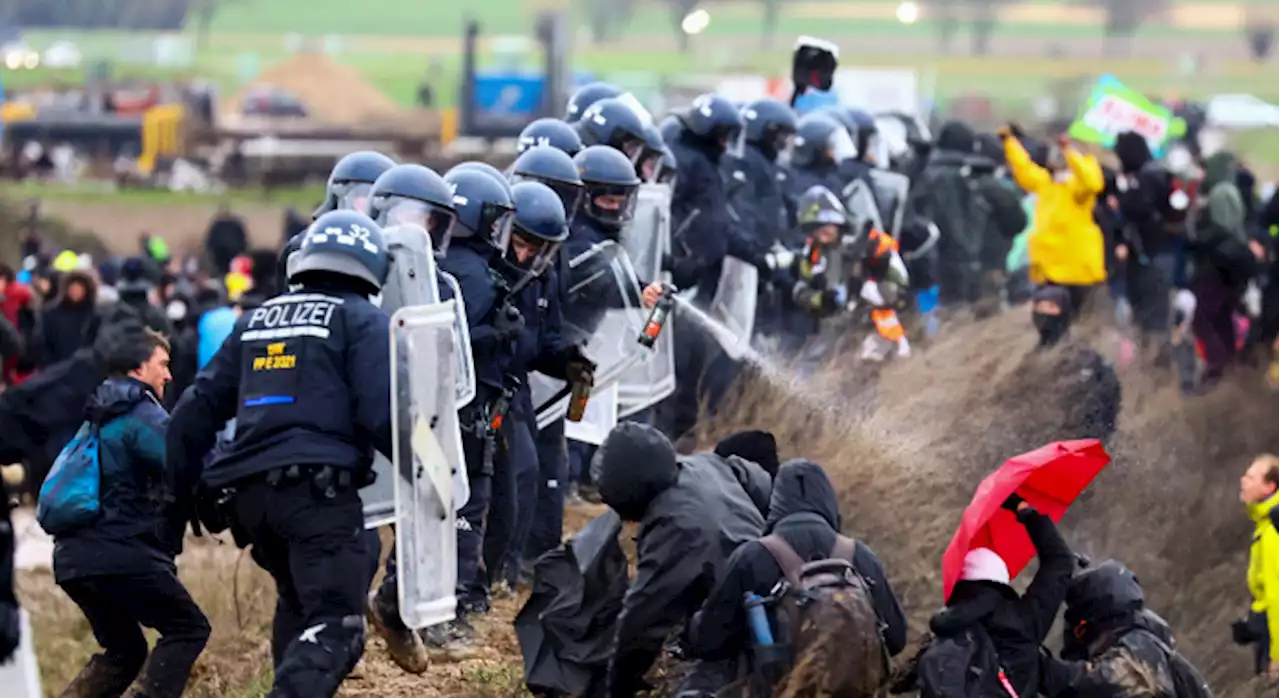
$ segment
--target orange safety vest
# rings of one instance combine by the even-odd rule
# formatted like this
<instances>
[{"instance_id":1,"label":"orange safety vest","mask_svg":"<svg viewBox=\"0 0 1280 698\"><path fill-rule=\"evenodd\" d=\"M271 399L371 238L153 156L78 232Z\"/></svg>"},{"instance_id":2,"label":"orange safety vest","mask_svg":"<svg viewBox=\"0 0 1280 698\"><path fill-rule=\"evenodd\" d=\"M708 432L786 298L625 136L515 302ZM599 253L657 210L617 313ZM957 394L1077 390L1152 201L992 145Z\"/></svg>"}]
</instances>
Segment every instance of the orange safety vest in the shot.
<instances>
[{"instance_id":1,"label":"orange safety vest","mask_svg":"<svg viewBox=\"0 0 1280 698\"><path fill-rule=\"evenodd\" d=\"M894 310L888 307L887 309L876 309L871 311L870 316L878 333L887 340L896 343L905 337L905 332Z\"/></svg>"}]
</instances>

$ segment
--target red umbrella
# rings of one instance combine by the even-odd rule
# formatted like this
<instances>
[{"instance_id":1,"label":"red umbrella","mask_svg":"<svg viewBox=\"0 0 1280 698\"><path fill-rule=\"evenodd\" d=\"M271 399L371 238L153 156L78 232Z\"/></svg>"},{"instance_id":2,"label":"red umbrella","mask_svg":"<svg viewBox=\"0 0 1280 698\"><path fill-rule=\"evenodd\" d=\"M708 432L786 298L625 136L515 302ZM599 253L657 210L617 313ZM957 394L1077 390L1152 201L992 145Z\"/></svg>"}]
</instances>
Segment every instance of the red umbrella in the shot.
<instances>
[{"instance_id":1,"label":"red umbrella","mask_svg":"<svg viewBox=\"0 0 1280 698\"><path fill-rule=\"evenodd\" d=\"M1008 567L1011 578L1015 576L1035 557L1035 549L1025 529L1011 512L1002 508L1003 502L1015 492L1041 513L1058 522L1072 503L1111 459L1098 440L1077 440L1051 443L1034 451L1009 459L996 471L984 479L977 489L943 558L944 599L948 599L960 576L966 552L976 548L988 548L999 554Z\"/></svg>"}]
</instances>

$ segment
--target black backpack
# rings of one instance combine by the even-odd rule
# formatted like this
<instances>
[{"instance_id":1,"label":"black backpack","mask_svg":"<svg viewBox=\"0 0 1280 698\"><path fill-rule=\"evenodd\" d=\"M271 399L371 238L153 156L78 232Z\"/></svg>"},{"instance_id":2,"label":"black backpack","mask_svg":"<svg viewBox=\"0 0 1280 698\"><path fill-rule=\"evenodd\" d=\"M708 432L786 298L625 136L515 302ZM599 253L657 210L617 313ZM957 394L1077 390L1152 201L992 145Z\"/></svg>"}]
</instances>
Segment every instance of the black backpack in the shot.
<instances>
[{"instance_id":1,"label":"black backpack","mask_svg":"<svg viewBox=\"0 0 1280 698\"><path fill-rule=\"evenodd\" d=\"M974 624L958 634L945 637L935 637L919 658L916 669L921 698L981 698L989 696L1003 696L1007 698L1024 698L1013 687L1001 666L994 645L982 625Z\"/></svg>"}]
</instances>

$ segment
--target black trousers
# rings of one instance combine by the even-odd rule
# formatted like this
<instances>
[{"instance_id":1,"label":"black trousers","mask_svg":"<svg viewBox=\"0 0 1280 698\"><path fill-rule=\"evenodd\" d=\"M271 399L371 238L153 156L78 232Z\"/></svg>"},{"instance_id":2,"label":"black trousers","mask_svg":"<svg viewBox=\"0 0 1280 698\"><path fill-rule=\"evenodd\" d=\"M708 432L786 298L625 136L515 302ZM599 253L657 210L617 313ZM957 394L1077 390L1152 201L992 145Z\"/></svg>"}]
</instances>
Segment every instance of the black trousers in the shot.
<instances>
[{"instance_id":1,"label":"black trousers","mask_svg":"<svg viewBox=\"0 0 1280 698\"><path fill-rule=\"evenodd\" d=\"M331 499L318 492L310 477L306 476L272 485L263 481L248 485L236 495L233 504L233 525L238 540L247 540L252 546L251 555L256 563L271 574L277 585L277 603L273 622L272 651L275 672L271 698L309 698L333 695L364 653L364 607L370 580L368 571L376 565L376 555L364 531L361 501L354 487L338 492Z\"/></svg>"},{"instance_id":2,"label":"black trousers","mask_svg":"<svg viewBox=\"0 0 1280 698\"><path fill-rule=\"evenodd\" d=\"M76 698L118 698L129 688L148 659L148 646L141 627L153 628L160 634L141 684L142 694L149 698L179 698L186 685L193 665L210 635L209 622L172 570L158 569L152 573L90 576L63 581L61 586L84 613L103 652L94 656L62 694Z\"/></svg>"}]
</instances>

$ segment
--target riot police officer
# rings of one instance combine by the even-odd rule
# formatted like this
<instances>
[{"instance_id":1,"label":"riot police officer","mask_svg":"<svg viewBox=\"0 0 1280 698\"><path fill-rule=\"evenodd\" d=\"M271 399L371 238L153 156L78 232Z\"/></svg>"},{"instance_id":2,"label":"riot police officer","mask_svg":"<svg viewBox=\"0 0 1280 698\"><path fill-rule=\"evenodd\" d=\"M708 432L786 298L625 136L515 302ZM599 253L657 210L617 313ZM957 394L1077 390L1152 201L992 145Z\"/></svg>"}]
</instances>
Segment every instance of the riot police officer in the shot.
<instances>
[{"instance_id":1,"label":"riot police officer","mask_svg":"<svg viewBox=\"0 0 1280 698\"><path fill-rule=\"evenodd\" d=\"M335 164L327 182L325 200L313 214L315 218L330 211L345 209L364 212L369 190L380 175L397 164L392 159L376 151L358 151L344 156Z\"/></svg>"},{"instance_id":2,"label":"riot police officer","mask_svg":"<svg viewBox=\"0 0 1280 698\"><path fill-rule=\"evenodd\" d=\"M577 154L583 147L581 139L574 127L560 120L552 118L541 118L530 123L520 133L517 144L517 153L522 154L530 148L539 145L547 145L562 151L571 157Z\"/></svg>"},{"instance_id":3,"label":"riot police officer","mask_svg":"<svg viewBox=\"0 0 1280 698\"><path fill-rule=\"evenodd\" d=\"M388 316L369 299L380 291L389 271L389 259L379 226L361 212L335 211L318 217L289 263L289 281L300 288L270 300L240 318L235 329L176 406L166 437L166 460L176 505L198 526L195 510L212 531L230 527L239 545L252 545L251 555L276 581L278 595L272 638L274 681L271 696L332 696L364 651L364 600L376 561L366 543L359 487L368 480L373 451L392 453ZM227 419L237 418L236 439L202 472L201 463Z\"/></svg>"},{"instance_id":4,"label":"riot police officer","mask_svg":"<svg viewBox=\"0 0 1280 698\"><path fill-rule=\"evenodd\" d=\"M507 179L507 175L490 164L480 161L467 161L458 164L449 170L450 172L473 171L483 172L501 183L510 195L510 185Z\"/></svg>"},{"instance_id":5,"label":"riot police officer","mask_svg":"<svg viewBox=\"0 0 1280 698\"><path fill-rule=\"evenodd\" d=\"M580 216L575 216L570 226L570 235L564 246L564 257L569 261L596 244L607 241L617 241L622 229L632 220L640 183L631 161L617 149L597 145L587 147L572 160L582 180L584 193L580 206Z\"/></svg>"},{"instance_id":6,"label":"riot police officer","mask_svg":"<svg viewBox=\"0 0 1280 698\"><path fill-rule=\"evenodd\" d=\"M586 109L581 120L577 122L576 126L584 146L603 145L618 149L633 162L640 157L646 141L644 123L634 110L624 102L616 98L609 98L597 101Z\"/></svg>"},{"instance_id":7,"label":"riot police officer","mask_svg":"<svg viewBox=\"0 0 1280 698\"><path fill-rule=\"evenodd\" d=\"M787 230L785 195L786 176L784 168L778 164L778 157L789 149L796 130L796 118L790 107L778 100L762 99L747 104L740 112L745 124L743 149L740 157L731 162L730 178L742 184L736 186L733 204L755 259L762 258Z\"/></svg>"},{"instance_id":8,"label":"riot police officer","mask_svg":"<svg viewBox=\"0 0 1280 698\"><path fill-rule=\"evenodd\" d=\"M531 181L542 183L552 189L560 199L570 225L580 207L583 194L583 185L575 160L556 148L545 146L535 146L522 153L512 165L511 183Z\"/></svg>"},{"instance_id":9,"label":"riot police officer","mask_svg":"<svg viewBox=\"0 0 1280 698\"><path fill-rule=\"evenodd\" d=\"M819 110L801 117L798 121L790 172L791 200L796 201L814 186L821 186L840 197L845 183L840 175L840 166L842 162L854 156L853 142L847 130L828 113ZM802 240L792 240L792 248L804 243Z\"/></svg>"},{"instance_id":10,"label":"riot police officer","mask_svg":"<svg viewBox=\"0 0 1280 698\"><path fill-rule=\"evenodd\" d=\"M514 586L518 580L524 548L533 520L536 501L528 495L538 491L539 464L534 445L536 421L527 375L532 369L554 378L590 386L594 380L594 365L582 352L579 346L562 333L561 290L552 262L569 233L565 214L559 196L539 182L521 182L512 187L516 210L509 247L498 266L512 289L511 296L524 326L511 370L521 381L510 418L504 424L505 455L495 463L492 498L484 544L485 567L493 584Z\"/></svg>"},{"instance_id":11,"label":"riot police officer","mask_svg":"<svg viewBox=\"0 0 1280 698\"><path fill-rule=\"evenodd\" d=\"M581 118L586 109L599 100L617 97L623 93L621 89L611 84L600 82L594 82L583 86L575 91L568 101L563 121L569 124L576 124Z\"/></svg>"}]
</instances>

